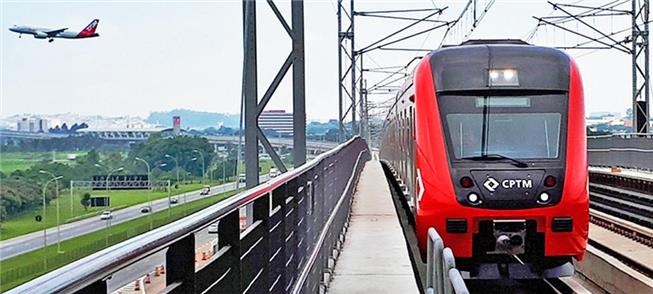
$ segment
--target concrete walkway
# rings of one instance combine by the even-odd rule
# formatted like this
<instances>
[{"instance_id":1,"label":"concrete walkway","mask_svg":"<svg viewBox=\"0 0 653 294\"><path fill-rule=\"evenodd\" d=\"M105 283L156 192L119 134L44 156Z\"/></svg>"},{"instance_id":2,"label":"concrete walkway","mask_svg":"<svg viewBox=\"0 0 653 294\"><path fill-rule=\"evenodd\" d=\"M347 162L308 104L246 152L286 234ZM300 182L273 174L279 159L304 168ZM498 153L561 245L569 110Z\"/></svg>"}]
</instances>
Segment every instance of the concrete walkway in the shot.
<instances>
[{"instance_id":1,"label":"concrete walkway","mask_svg":"<svg viewBox=\"0 0 653 294\"><path fill-rule=\"evenodd\" d=\"M419 293L415 280L404 237L395 210L390 191L381 166L378 161L368 161L362 173L353 202L351 221L343 249L335 268L334 278L329 287L328 292L333 293Z\"/></svg>"}]
</instances>

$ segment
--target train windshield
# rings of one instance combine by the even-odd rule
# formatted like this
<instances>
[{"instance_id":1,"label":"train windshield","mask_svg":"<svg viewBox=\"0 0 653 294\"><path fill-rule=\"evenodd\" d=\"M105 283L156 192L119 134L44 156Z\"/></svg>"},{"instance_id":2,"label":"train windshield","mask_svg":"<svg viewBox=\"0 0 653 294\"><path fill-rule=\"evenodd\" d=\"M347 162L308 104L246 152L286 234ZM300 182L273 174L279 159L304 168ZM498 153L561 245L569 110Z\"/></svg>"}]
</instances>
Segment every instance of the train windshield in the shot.
<instances>
[{"instance_id":1,"label":"train windshield","mask_svg":"<svg viewBox=\"0 0 653 294\"><path fill-rule=\"evenodd\" d=\"M514 159L553 159L558 158L560 150L561 126L563 122L562 108L565 104L565 95L541 95L529 97L519 96L508 96L504 97L492 96L452 96L444 95L439 99L444 123L451 151L456 159L475 158L487 158L498 155Z\"/></svg>"}]
</instances>

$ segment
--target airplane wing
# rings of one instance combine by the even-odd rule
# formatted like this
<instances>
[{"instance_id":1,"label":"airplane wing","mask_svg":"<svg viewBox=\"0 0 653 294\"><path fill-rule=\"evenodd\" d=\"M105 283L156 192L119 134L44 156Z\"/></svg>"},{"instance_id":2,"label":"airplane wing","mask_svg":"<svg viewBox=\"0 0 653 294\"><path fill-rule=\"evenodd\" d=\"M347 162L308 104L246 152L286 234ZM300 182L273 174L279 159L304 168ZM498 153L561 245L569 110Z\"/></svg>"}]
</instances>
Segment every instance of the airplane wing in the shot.
<instances>
[{"instance_id":1,"label":"airplane wing","mask_svg":"<svg viewBox=\"0 0 653 294\"><path fill-rule=\"evenodd\" d=\"M46 33L49 37L54 36L68 29L69 28L62 28L64 29L60 29L49 31L43 32Z\"/></svg>"}]
</instances>

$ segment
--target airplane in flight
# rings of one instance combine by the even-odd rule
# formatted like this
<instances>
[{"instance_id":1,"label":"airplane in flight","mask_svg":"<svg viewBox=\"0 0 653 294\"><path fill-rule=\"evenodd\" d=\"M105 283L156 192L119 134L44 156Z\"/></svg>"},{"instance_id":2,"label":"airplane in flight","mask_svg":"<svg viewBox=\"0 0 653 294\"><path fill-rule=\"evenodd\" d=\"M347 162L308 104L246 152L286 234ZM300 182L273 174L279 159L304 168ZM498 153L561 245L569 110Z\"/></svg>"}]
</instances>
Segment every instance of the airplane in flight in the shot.
<instances>
[{"instance_id":1,"label":"airplane in flight","mask_svg":"<svg viewBox=\"0 0 653 294\"><path fill-rule=\"evenodd\" d=\"M76 39L96 37L100 35L95 32L98 25L99 21L98 19L94 19L91 23L86 26L81 32L68 31L68 28L57 29L39 28L28 26L19 26L15 25L8 30L19 34L19 38L24 34L29 34L34 36L34 38L41 39L49 39L49 42L53 42L55 38Z\"/></svg>"}]
</instances>

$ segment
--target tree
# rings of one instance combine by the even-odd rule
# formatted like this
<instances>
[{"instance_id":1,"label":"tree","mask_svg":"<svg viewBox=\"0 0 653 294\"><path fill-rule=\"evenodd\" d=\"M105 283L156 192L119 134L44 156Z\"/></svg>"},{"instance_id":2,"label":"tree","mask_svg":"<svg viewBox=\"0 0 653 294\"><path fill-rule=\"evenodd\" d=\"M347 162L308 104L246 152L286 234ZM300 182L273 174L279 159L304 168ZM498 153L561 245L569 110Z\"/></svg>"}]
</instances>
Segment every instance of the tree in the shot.
<instances>
[{"instance_id":1,"label":"tree","mask_svg":"<svg viewBox=\"0 0 653 294\"><path fill-rule=\"evenodd\" d=\"M6 221L7 217L7 212L5 208L5 207L0 206L0 232L2 229L2 224Z\"/></svg>"},{"instance_id":2,"label":"tree","mask_svg":"<svg viewBox=\"0 0 653 294\"><path fill-rule=\"evenodd\" d=\"M87 192L86 191L83 195L81 200L80 201L81 204L87 212L89 206L91 205L91 194Z\"/></svg>"},{"instance_id":3,"label":"tree","mask_svg":"<svg viewBox=\"0 0 653 294\"><path fill-rule=\"evenodd\" d=\"M199 150L203 156L205 166L208 168L214 155L212 147L205 138L186 136L180 136L169 138L164 138L159 135L154 135L149 137L147 141L143 143L131 146L127 162L133 162L135 157L141 158L152 164L152 168L158 168L165 172L175 172L176 165L173 159L165 157L166 154L176 158L179 166L180 174L182 170L190 172L194 176L202 176L202 164L200 160L202 157L197 154L194 150ZM162 162L167 164L161 167Z\"/></svg>"}]
</instances>

